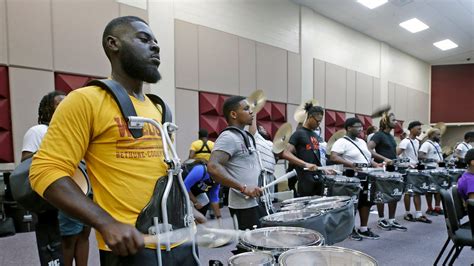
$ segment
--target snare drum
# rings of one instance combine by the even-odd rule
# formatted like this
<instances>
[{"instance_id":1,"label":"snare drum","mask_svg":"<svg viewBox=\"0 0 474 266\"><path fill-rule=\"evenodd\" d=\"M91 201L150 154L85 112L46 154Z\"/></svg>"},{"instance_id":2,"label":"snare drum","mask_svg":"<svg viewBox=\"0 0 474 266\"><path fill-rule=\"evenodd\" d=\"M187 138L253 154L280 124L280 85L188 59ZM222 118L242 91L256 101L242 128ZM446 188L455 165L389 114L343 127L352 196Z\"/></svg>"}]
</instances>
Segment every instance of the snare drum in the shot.
<instances>
[{"instance_id":1,"label":"snare drum","mask_svg":"<svg viewBox=\"0 0 474 266\"><path fill-rule=\"evenodd\" d=\"M434 169L432 170L426 170L429 172L430 176L430 191L433 192L438 192L442 189L449 189L451 186L451 177L446 169Z\"/></svg>"},{"instance_id":2,"label":"snare drum","mask_svg":"<svg viewBox=\"0 0 474 266\"><path fill-rule=\"evenodd\" d=\"M411 194L412 193L424 194L429 191L430 187L429 188L430 180L430 175L427 173L413 169L409 170L408 170L405 182L405 190L406 192Z\"/></svg>"},{"instance_id":3,"label":"snare drum","mask_svg":"<svg viewBox=\"0 0 474 266\"><path fill-rule=\"evenodd\" d=\"M368 197L371 202L380 203L398 202L401 198L403 194L404 188L403 175L397 172L373 172L368 175L369 181L369 187L370 197Z\"/></svg>"},{"instance_id":4,"label":"snare drum","mask_svg":"<svg viewBox=\"0 0 474 266\"><path fill-rule=\"evenodd\" d=\"M245 231L239 239L240 246L245 249L251 251L261 251L268 252L274 256L277 257L286 251L297 247L312 246L320 246L324 244L324 237L316 231L304 228L282 226L284 227L266 227L253 230Z\"/></svg>"},{"instance_id":5,"label":"snare drum","mask_svg":"<svg viewBox=\"0 0 474 266\"><path fill-rule=\"evenodd\" d=\"M310 201L307 206L303 209L298 210L281 212L266 216L261 219L261 223L263 227L276 226L292 226L305 228L314 230L321 233L324 238L326 243L331 245L335 243L343 241L352 231L354 224L354 204L350 197L346 196L342 196L338 197L324 197Z\"/></svg>"},{"instance_id":6,"label":"snare drum","mask_svg":"<svg viewBox=\"0 0 474 266\"><path fill-rule=\"evenodd\" d=\"M305 247L287 251L279 257L279 265L283 266L304 265L316 265L320 266L343 265L355 265L374 266L378 265L377 261L373 257L358 251L346 248L333 246L323 246L319 247Z\"/></svg>"},{"instance_id":7,"label":"snare drum","mask_svg":"<svg viewBox=\"0 0 474 266\"><path fill-rule=\"evenodd\" d=\"M233 266L249 266L247 265L256 266L273 266L275 263L275 259L272 254L265 252L246 252L231 257L228 261L228 265Z\"/></svg>"},{"instance_id":8,"label":"snare drum","mask_svg":"<svg viewBox=\"0 0 474 266\"><path fill-rule=\"evenodd\" d=\"M282 206L290 204L299 203L305 204L305 205L310 201L316 199L321 198L321 196L307 196L305 197L300 197L289 199L282 201Z\"/></svg>"},{"instance_id":9,"label":"snare drum","mask_svg":"<svg viewBox=\"0 0 474 266\"><path fill-rule=\"evenodd\" d=\"M325 185L324 192L324 196L349 196L355 199L357 199L359 195L361 188L361 184L359 178L352 178L341 175L333 176L327 175L329 176L325 176L324 187Z\"/></svg>"}]
</instances>

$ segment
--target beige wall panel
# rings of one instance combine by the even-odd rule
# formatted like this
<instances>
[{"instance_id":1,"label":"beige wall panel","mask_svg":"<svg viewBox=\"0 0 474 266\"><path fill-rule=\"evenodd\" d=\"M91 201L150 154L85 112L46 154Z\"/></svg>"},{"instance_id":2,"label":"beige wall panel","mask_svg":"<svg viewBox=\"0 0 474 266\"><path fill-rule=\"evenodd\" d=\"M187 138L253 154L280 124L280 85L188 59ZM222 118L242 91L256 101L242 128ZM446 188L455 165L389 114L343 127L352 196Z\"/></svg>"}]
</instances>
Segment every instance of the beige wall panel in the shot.
<instances>
[{"instance_id":1,"label":"beige wall panel","mask_svg":"<svg viewBox=\"0 0 474 266\"><path fill-rule=\"evenodd\" d=\"M54 66L56 71L61 71L89 75L109 76L111 71L109 62L103 50L101 42L103 30L109 21L114 18L119 16L119 12L118 3L114 0L99 0L91 1L75 0L71 1L57 0L52 0L53 19Z\"/></svg>"},{"instance_id":2,"label":"beige wall panel","mask_svg":"<svg viewBox=\"0 0 474 266\"><path fill-rule=\"evenodd\" d=\"M238 38L239 52L239 94L244 96L248 96L257 89L256 72L256 42L254 41L242 38Z\"/></svg>"},{"instance_id":3,"label":"beige wall panel","mask_svg":"<svg viewBox=\"0 0 474 266\"><path fill-rule=\"evenodd\" d=\"M12 65L31 67L45 69L53 69L52 54L51 10L51 2L48 0L37 1L15 0L7 0L8 34L9 60Z\"/></svg>"},{"instance_id":4,"label":"beige wall panel","mask_svg":"<svg viewBox=\"0 0 474 266\"><path fill-rule=\"evenodd\" d=\"M346 69L342 67L330 63L326 63L326 108L341 111L345 111L346 107L346 92L347 94L346 87Z\"/></svg>"},{"instance_id":5,"label":"beige wall panel","mask_svg":"<svg viewBox=\"0 0 474 266\"><path fill-rule=\"evenodd\" d=\"M421 122L426 124L430 122L429 119L429 107L430 95L426 93L417 90L413 90L411 91L415 91L416 96L416 100L415 105L416 109L415 114L416 114L415 118Z\"/></svg>"},{"instance_id":6,"label":"beige wall panel","mask_svg":"<svg viewBox=\"0 0 474 266\"><path fill-rule=\"evenodd\" d=\"M287 104L287 122L289 122L292 126L293 133L295 131L297 126L297 122L293 119L295 111L299 105Z\"/></svg>"},{"instance_id":7,"label":"beige wall panel","mask_svg":"<svg viewBox=\"0 0 474 266\"><path fill-rule=\"evenodd\" d=\"M188 23L179 20L175 20L175 77L176 87L198 90L199 86L198 67L198 25Z\"/></svg>"},{"instance_id":8,"label":"beige wall panel","mask_svg":"<svg viewBox=\"0 0 474 266\"><path fill-rule=\"evenodd\" d=\"M136 16L148 22L148 11L141 8L135 7L128 5L119 3L119 15L122 16ZM159 40L159 36L155 36L158 38Z\"/></svg>"},{"instance_id":9,"label":"beige wall panel","mask_svg":"<svg viewBox=\"0 0 474 266\"><path fill-rule=\"evenodd\" d=\"M381 94L380 79L378 78L373 78L373 109L374 109L378 108L381 104Z\"/></svg>"},{"instance_id":10,"label":"beige wall panel","mask_svg":"<svg viewBox=\"0 0 474 266\"><path fill-rule=\"evenodd\" d=\"M313 98L314 98L319 101L319 102L324 108L326 105L326 88L326 63L320 60L314 59L314 65L313 84L314 88L313 93ZM307 100L309 99L302 99L302 102Z\"/></svg>"},{"instance_id":11,"label":"beige wall panel","mask_svg":"<svg viewBox=\"0 0 474 266\"><path fill-rule=\"evenodd\" d=\"M365 74L357 72L356 75L356 109L355 113L363 114L368 115L372 113L373 109L373 78Z\"/></svg>"},{"instance_id":12,"label":"beige wall panel","mask_svg":"<svg viewBox=\"0 0 474 266\"><path fill-rule=\"evenodd\" d=\"M24 135L29 128L37 124L38 112L39 103L44 95L54 90L54 79L53 72L27 69L11 67L10 66L9 71L11 110L12 126L15 161L19 162L21 155L22 144Z\"/></svg>"},{"instance_id":13,"label":"beige wall panel","mask_svg":"<svg viewBox=\"0 0 474 266\"><path fill-rule=\"evenodd\" d=\"M355 112L356 98L356 72L352 70L347 70L346 84L347 88L346 99L346 107L345 111L350 112Z\"/></svg>"},{"instance_id":14,"label":"beige wall panel","mask_svg":"<svg viewBox=\"0 0 474 266\"><path fill-rule=\"evenodd\" d=\"M408 97L407 87L403 86L397 84L395 90L395 104L394 111L395 115L398 120L406 120L408 115L408 110L407 112L408 106L407 96Z\"/></svg>"},{"instance_id":15,"label":"beige wall panel","mask_svg":"<svg viewBox=\"0 0 474 266\"><path fill-rule=\"evenodd\" d=\"M176 123L179 128L177 132L177 150L178 154L183 161L188 158L189 151L189 147L192 141L196 140L198 135L199 125L198 91L187 90L176 88L176 105L180 108L176 108L175 119Z\"/></svg>"},{"instance_id":16,"label":"beige wall panel","mask_svg":"<svg viewBox=\"0 0 474 266\"><path fill-rule=\"evenodd\" d=\"M418 120L421 116L421 114L417 112L419 108L418 105L420 105L419 98L420 97L416 90L415 90L408 88L407 93L407 121L411 121Z\"/></svg>"},{"instance_id":17,"label":"beige wall panel","mask_svg":"<svg viewBox=\"0 0 474 266\"><path fill-rule=\"evenodd\" d=\"M198 41L199 47L198 51L199 76L199 90L235 95L239 93L239 78L238 71L239 67L238 60L238 37L233 35L212 29L200 26L198 26Z\"/></svg>"},{"instance_id":18,"label":"beige wall panel","mask_svg":"<svg viewBox=\"0 0 474 266\"><path fill-rule=\"evenodd\" d=\"M270 101L287 102L288 79L287 78L288 74L287 69L288 64L287 61L287 51L271 46L265 44L257 43L257 88L262 89Z\"/></svg>"},{"instance_id":19,"label":"beige wall panel","mask_svg":"<svg viewBox=\"0 0 474 266\"><path fill-rule=\"evenodd\" d=\"M5 0L0 0L0 64L8 64L8 59L7 40L7 36L6 15L6 4Z\"/></svg>"},{"instance_id":20,"label":"beige wall panel","mask_svg":"<svg viewBox=\"0 0 474 266\"><path fill-rule=\"evenodd\" d=\"M302 87L301 80L301 58L300 54L293 53L288 51L288 103L299 104L301 103L301 91Z\"/></svg>"},{"instance_id":21,"label":"beige wall panel","mask_svg":"<svg viewBox=\"0 0 474 266\"><path fill-rule=\"evenodd\" d=\"M393 108L395 107L395 84L391 82L388 82L388 101L389 105Z\"/></svg>"}]
</instances>

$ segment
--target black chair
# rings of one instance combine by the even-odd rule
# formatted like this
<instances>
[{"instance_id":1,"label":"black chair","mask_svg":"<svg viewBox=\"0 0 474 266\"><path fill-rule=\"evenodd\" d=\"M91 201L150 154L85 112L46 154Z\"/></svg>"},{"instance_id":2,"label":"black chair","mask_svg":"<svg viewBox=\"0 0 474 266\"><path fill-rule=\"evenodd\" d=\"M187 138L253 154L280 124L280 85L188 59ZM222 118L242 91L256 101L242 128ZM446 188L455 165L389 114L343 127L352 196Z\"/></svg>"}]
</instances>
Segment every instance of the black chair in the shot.
<instances>
[{"instance_id":1,"label":"black chair","mask_svg":"<svg viewBox=\"0 0 474 266\"><path fill-rule=\"evenodd\" d=\"M459 255L465 246L474 246L474 239L471 228L466 228L461 227L459 221L454 204L453 199L448 191L443 189L440 192L443 204L444 212L448 235L448 239L445 243L436 260L433 265L436 265L442 256L450 240L453 242L453 246L449 252L443 263L444 266L450 257L452 257L448 265L452 265ZM453 255L453 251L455 251Z\"/></svg>"},{"instance_id":2,"label":"black chair","mask_svg":"<svg viewBox=\"0 0 474 266\"><path fill-rule=\"evenodd\" d=\"M467 207L467 211L470 223L470 227L472 234L473 239L474 237L474 199L469 199L466 203Z\"/></svg>"}]
</instances>

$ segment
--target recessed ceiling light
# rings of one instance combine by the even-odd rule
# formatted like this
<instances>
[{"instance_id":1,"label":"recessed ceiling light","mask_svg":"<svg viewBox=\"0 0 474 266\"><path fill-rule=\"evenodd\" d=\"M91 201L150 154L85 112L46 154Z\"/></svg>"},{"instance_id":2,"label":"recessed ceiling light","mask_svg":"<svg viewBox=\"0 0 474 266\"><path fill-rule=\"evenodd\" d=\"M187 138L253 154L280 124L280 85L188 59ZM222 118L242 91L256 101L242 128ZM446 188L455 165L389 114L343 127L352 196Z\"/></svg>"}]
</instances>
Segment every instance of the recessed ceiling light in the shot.
<instances>
[{"instance_id":1,"label":"recessed ceiling light","mask_svg":"<svg viewBox=\"0 0 474 266\"><path fill-rule=\"evenodd\" d=\"M433 44L433 45L442 50L447 50L452 49L458 47L458 45L450 40L448 39L447 39L434 43Z\"/></svg>"},{"instance_id":2,"label":"recessed ceiling light","mask_svg":"<svg viewBox=\"0 0 474 266\"><path fill-rule=\"evenodd\" d=\"M399 25L412 33L416 33L417 32L422 31L429 28L429 26L428 26L416 18L415 18L408 20L401 23Z\"/></svg>"},{"instance_id":3,"label":"recessed ceiling light","mask_svg":"<svg viewBox=\"0 0 474 266\"><path fill-rule=\"evenodd\" d=\"M369 9L373 9L382 5L388 2L388 0L357 0L357 2L369 8Z\"/></svg>"}]
</instances>

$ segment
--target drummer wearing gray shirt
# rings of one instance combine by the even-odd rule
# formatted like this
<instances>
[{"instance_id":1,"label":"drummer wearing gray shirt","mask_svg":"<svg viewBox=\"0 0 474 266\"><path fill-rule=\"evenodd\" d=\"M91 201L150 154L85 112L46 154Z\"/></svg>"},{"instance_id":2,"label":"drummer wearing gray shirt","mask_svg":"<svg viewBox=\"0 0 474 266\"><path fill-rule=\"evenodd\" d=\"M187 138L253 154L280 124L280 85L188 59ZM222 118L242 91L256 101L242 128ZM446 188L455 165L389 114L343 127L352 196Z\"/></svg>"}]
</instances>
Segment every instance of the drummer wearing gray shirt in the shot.
<instances>
[{"instance_id":1,"label":"drummer wearing gray shirt","mask_svg":"<svg viewBox=\"0 0 474 266\"><path fill-rule=\"evenodd\" d=\"M260 227L260 219L263 213L258 206L256 198L262 194L262 190L258 186L258 178L261 171L256 152L255 141L250 133L244 130L245 126L252 124L253 114L245 97L237 96L232 96L225 101L223 105L223 112L229 126L221 132L215 143L208 165L208 170L215 181L230 188L229 193L229 208L231 215L237 217L239 230L251 229L255 226Z\"/></svg>"}]
</instances>

